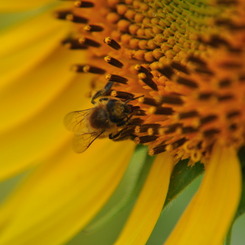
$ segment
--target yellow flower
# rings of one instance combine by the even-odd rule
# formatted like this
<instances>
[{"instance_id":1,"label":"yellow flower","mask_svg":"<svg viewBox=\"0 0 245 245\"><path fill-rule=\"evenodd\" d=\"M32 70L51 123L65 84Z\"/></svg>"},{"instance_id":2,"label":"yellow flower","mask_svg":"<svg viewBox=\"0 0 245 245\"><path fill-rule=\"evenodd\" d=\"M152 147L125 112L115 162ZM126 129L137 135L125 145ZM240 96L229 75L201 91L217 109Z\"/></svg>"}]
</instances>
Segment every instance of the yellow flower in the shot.
<instances>
[{"instance_id":1,"label":"yellow flower","mask_svg":"<svg viewBox=\"0 0 245 245\"><path fill-rule=\"evenodd\" d=\"M240 201L242 176L237 152L244 144L245 107L244 62L244 4L242 0L226 1L217 0L203 1L168 1L109 0L64 2L23 0L0 3L0 8L6 21L1 30L1 113L1 180L25 173L24 179L4 202L0 211L0 225L1 229L0 244L63 244L67 242L89 223L102 208L116 189L124 175L134 151L135 143L148 145L150 155L156 156L135 204L120 234L115 241L115 245L146 244L160 215L166 198L173 169L180 159L188 159L191 166L200 161L205 167L205 173L200 187L174 229L164 244L170 245L181 244L221 244L232 222ZM75 154L71 148L71 135L64 127L62 121L67 112L91 108L90 97L93 92L98 97L115 98L125 104L131 105L132 113L124 125L116 125L115 129L120 138L134 139L117 142L107 139L97 139L83 154ZM53 16L54 9L59 9Z\"/></svg>"}]
</instances>

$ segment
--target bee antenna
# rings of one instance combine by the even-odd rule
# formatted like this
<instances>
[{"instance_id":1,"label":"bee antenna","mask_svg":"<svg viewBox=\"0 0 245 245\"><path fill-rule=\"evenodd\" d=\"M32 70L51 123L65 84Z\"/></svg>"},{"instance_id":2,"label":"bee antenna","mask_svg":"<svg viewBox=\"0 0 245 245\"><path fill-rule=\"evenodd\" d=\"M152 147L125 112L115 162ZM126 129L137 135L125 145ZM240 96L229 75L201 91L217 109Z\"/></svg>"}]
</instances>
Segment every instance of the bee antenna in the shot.
<instances>
[{"instance_id":1,"label":"bee antenna","mask_svg":"<svg viewBox=\"0 0 245 245\"><path fill-rule=\"evenodd\" d=\"M142 96L139 96L129 99L125 101L125 104L129 103L131 101L135 100L139 98L144 97L144 95L140 95Z\"/></svg>"}]
</instances>

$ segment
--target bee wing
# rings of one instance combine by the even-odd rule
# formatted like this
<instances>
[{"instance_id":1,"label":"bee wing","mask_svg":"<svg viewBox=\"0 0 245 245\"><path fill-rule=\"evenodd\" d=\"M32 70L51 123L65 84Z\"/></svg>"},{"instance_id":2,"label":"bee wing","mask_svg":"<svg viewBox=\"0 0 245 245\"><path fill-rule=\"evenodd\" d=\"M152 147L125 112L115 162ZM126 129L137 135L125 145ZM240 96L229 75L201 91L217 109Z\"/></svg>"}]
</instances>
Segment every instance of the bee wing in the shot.
<instances>
[{"instance_id":1,"label":"bee wing","mask_svg":"<svg viewBox=\"0 0 245 245\"><path fill-rule=\"evenodd\" d=\"M68 130L78 134L88 133L88 129L87 125L88 121L88 117L90 114L92 109L86 109L88 110L74 111L69 113L65 116L64 120L64 124Z\"/></svg>"},{"instance_id":2,"label":"bee wing","mask_svg":"<svg viewBox=\"0 0 245 245\"><path fill-rule=\"evenodd\" d=\"M78 153L81 153L85 151L94 141L96 139L105 131L101 131L103 132L86 133L78 135L75 135L73 139L73 150Z\"/></svg>"}]
</instances>

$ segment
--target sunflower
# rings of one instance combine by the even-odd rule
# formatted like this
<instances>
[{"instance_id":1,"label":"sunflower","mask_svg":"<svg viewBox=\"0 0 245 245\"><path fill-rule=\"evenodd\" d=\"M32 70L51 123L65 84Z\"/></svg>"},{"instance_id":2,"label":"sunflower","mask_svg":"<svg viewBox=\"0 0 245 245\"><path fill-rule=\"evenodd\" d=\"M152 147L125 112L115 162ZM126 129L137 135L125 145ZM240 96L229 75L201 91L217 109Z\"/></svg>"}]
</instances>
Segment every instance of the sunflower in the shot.
<instances>
[{"instance_id":1,"label":"sunflower","mask_svg":"<svg viewBox=\"0 0 245 245\"><path fill-rule=\"evenodd\" d=\"M240 159L244 159L245 111L245 73L244 26L245 6L243 0L173 0L141 0L33 1L24 0L0 3L1 17L4 21L1 25L1 113L1 179L13 187L3 199L0 214L0 225L1 229L0 244L65 244L80 231L89 231L113 218L125 205L129 210L119 232L112 234L108 244L125 245L137 245L146 244L164 208L193 178L189 173L195 170L194 178L205 168L201 185L164 244L170 245L181 244L222 244L234 219L244 212L244 201L242 192L244 165ZM102 97L105 104L115 100L121 106L116 118L124 113L119 123L113 122L113 132L89 132L89 140L85 139L78 124L84 119L73 117L64 123L75 133L75 151L85 151L79 155L71 148L73 135L62 125L65 115L76 115L90 108L96 108Z\"/></svg>"}]
</instances>

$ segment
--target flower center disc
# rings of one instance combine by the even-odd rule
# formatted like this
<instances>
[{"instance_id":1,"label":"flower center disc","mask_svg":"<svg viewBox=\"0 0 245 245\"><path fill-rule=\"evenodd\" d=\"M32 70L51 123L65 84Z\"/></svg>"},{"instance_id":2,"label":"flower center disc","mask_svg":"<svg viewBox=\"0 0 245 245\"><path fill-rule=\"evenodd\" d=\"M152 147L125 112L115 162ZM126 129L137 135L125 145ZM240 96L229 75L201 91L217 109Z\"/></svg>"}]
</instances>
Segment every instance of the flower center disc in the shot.
<instances>
[{"instance_id":1,"label":"flower center disc","mask_svg":"<svg viewBox=\"0 0 245 245\"><path fill-rule=\"evenodd\" d=\"M245 112L245 50L244 46L245 34L244 18L245 14L243 1L210 0L208 4L203 1L159 0L103 0L97 1L75 1L73 10L57 12L57 17L74 22L77 30L73 37L63 41L70 49L84 49L89 50L88 55L89 64L81 64L73 66L74 70L78 72L89 72L96 75L96 84L114 83L108 95L125 100L144 95L131 103L135 106L139 106L142 114L134 117L135 124L128 125L128 135L133 136L135 143L148 144L150 155L158 154L164 151L169 151L178 159L191 158L193 162L200 160L204 162L209 158L212 147L218 141L228 145L233 144L237 149L244 144Z\"/></svg>"}]
</instances>

